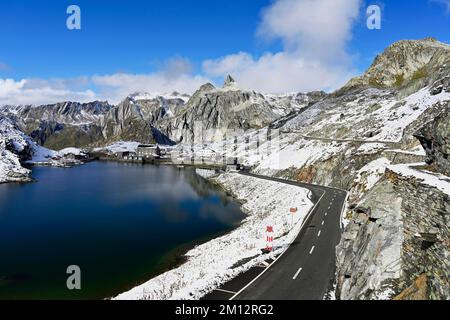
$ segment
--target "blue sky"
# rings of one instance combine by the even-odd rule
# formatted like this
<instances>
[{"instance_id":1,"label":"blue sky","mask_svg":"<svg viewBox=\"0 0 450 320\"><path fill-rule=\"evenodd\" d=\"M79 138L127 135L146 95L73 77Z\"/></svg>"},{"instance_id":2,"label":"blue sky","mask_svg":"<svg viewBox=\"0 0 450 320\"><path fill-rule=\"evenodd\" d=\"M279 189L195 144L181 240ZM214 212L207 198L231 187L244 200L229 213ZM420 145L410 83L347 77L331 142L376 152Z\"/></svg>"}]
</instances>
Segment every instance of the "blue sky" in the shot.
<instances>
[{"instance_id":1,"label":"blue sky","mask_svg":"<svg viewBox=\"0 0 450 320\"><path fill-rule=\"evenodd\" d=\"M192 91L204 81L219 82L226 73L231 72L244 86L263 91L304 91L314 89L332 90L368 67L376 54L395 41L403 39L418 39L431 36L450 44L450 0L396 0L374 1L352 0L316 0L314 5L310 0L202 0L182 1L130 0L126 1L86 0L30 1L0 1L0 37L2 45L0 52L0 103L31 103L52 102L56 99L73 99L86 100L97 98L116 100L130 90L162 91L174 86L173 90ZM382 30L369 30L366 26L365 10L369 4L378 4L382 9ZM76 3L81 9L82 30L67 30L66 25L66 7ZM266 76L274 81L261 81ZM306 9L313 11L310 15Z\"/></svg>"}]
</instances>

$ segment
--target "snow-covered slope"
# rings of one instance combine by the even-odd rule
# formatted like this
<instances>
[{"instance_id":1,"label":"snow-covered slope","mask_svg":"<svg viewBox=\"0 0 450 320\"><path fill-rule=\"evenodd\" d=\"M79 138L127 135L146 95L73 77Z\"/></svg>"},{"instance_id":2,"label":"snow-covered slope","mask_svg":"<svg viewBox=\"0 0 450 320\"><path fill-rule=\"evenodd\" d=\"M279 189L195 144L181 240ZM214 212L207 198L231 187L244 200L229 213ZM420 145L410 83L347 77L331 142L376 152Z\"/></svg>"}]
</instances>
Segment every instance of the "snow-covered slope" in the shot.
<instances>
[{"instance_id":1,"label":"snow-covered slope","mask_svg":"<svg viewBox=\"0 0 450 320\"><path fill-rule=\"evenodd\" d=\"M38 145L28 136L22 132L7 118L0 116L0 183L11 182L25 182L30 181L30 170L23 167L22 164L61 166L65 166L78 163L78 161L68 160L64 158L67 154L75 152L75 149L67 150L63 152L54 151Z\"/></svg>"},{"instance_id":2,"label":"snow-covered slope","mask_svg":"<svg viewBox=\"0 0 450 320\"><path fill-rule=\"evenodd\" d=\"M312 208L312 204L308 197L309 191L300 187L233 174L226 174L218 177L216 181L235 194L236 198L246 202L242 207L249 215L238 228L228 234L198 246L188 252L186 263L116 297L116 299L132 300L137 299L197 299L239 274L273 256L273 254L264 256L260 250L266 247L265 239L267 226L273 226L275 241L274 245L278 253L287 245L294 240L307 213ZM297 207L299 211L292 225L290 207Z\"/></svg>"},{"instance_id":3,"label":"snow-covered slope","mask_svg":"<svg viewBox=\"0 0 450 320\"><path fill-rule=\"evenodd\" d=\"M28 157L31 150L28 139L18 130L7 119L0 117L0 183L24 181L29 181L29 170L22 167L20 160L21 157Z\"/></svg>"}]
</instances>

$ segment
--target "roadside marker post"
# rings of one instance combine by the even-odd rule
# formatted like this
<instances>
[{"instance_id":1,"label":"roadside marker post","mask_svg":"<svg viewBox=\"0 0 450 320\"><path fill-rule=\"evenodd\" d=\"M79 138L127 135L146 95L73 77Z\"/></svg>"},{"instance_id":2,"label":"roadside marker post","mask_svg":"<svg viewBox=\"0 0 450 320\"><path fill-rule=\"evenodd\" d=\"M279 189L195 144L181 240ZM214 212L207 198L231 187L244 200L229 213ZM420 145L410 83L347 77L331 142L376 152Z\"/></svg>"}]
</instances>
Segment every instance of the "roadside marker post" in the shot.
<instances>
[{"instance_id":1,"label":"roadside marker post","mask_svg":"<svg viewBox=\"0 0 450 320\"><path fill-rule=\"evenodd\" d=\"M273 226L267 226L266 229L266 248L268 252L272 252L273 250L273 239L274 239L273 235L274 231L273 230Z\"/></svg>"},{"instance_id":2,"label":"roadside marker post","mask_svg":"<svg viewBox=\"0 0 450 320\"><path fill-rule=\"evenodd\" d=\"M294 214L298 212L298 208L296 207L292 207L291 209L290 207L291 219L291 230L294 226L294 221L293 223L294 218Z\"/></svg>"}]
</instances>

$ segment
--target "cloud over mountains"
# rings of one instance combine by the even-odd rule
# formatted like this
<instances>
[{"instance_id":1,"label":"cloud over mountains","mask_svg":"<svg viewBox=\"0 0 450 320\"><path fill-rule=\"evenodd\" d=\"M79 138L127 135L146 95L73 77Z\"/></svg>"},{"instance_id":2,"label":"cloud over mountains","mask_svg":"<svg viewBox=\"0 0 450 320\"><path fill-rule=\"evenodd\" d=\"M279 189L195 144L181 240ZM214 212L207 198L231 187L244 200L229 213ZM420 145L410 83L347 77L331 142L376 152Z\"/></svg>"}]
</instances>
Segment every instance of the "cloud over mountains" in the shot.
<instances>
[{"instance_id":1,"label":"cloud over mountains","mask_svg":"<svg viewBox=\"0 0 450 320\"><path fill-rule=\"evenodd\" d=\"M193 73L194 68L187 58L175 57L166 61L159 70L151 73L134 74L128 73L119 73L103 75L90 75L72 79L25 79L17 80L0 78L0 104L32 104L52 103L63 100L90 101L96 99L116 103L129 93L137 91L147 91L155 93L164 93L175 91L191 93L203 83L232 74L243 87L269 93L275 93L291 91L332 90L339 87L355 74L346 47L352 36L352 28L360 13L361 0L277 0L261 12L261 20L255 33L258 38L268 42L279 41L283 44L280 52L268 52L260 56L254 56L246 52L231 53L225 56L208 59L202 63L202 72Z\"/></svg>"}]
</instances>

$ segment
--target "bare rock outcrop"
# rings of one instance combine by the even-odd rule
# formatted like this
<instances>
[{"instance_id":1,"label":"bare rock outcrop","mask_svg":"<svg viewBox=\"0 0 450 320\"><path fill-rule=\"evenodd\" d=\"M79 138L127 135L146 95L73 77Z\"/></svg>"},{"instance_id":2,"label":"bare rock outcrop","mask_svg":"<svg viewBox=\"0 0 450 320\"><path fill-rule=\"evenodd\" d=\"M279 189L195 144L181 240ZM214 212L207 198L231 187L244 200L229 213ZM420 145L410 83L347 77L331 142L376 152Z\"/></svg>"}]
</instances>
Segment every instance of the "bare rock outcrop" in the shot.
<instances>
[{"instance_id":1,"label":"bare rock outcrop","mask_svg":"<svg viewBox=\"0 0 450 320\"><path fill-rule=\"evenodd\" d=\"M440 111L437 117L426 124L414 135L421 143L427 154L427 164L435 166L436 170L450 177L450 103L447 103Z\"/></svg>"},{"instance_id":2,"label":"bare rock outcrop","mask_svg":"<svg viewBox=\"0 0 450 320\"><path fill-rule=\"evenodd\" d=\"M337 299L391 299L395 297L406 297L407 293L420 290L422 299L450 299L449 288L450 267L448 263L449 235L449 227L448 214L450 210L449 195L434 187L432 187L413 177L405 177L388 169L383 179L368 193L351 213L351 222L346 228L341 241L336 250L337 258ZM421 288L411 289L422 274L426 274L426 281L420 281Z\"/></svg>"}]
</instances>

